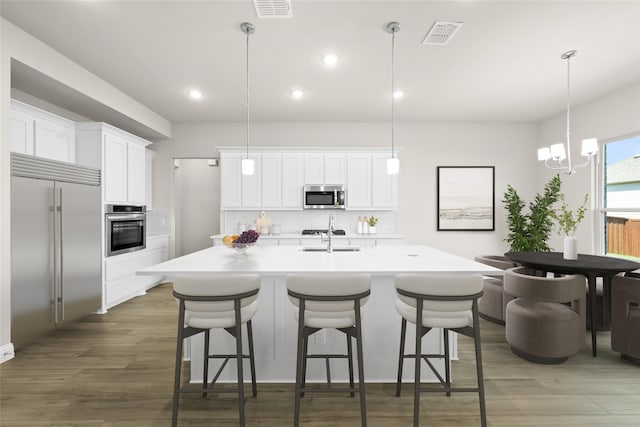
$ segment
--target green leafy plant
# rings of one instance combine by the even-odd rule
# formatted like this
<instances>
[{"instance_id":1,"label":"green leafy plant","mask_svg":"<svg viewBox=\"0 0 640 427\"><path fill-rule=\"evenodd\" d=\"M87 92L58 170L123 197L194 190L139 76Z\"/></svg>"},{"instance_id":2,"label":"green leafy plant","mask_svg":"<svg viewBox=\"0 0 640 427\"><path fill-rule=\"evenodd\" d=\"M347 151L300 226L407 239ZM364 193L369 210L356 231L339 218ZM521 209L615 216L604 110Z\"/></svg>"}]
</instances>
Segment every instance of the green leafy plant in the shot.
<instances>
[{"instance_id":1,"label":"green leafy plant","mask_svg":"<svg viewBox=\"0 0 640 427\"><path fill-rule=\"evenodd\" d=\"M368 222L369 226L374 227L377 225L379 218L376 217L372 215L372 216L369 217Z\"/></svg>"},{"instance_id":2,"label":"green leafy plant","mask_svg":"<svg viewBox=\"0 0 640 427\"><path fill-rule=\"evenodd\" d=\"M558 174L545 185L544 195L537 194L533 202L528 203L529 213L523 212L525 204L513 187L508 185L502 201L507 211L507 219L509 231L506 240L510 246L510 251L514 252L521 251L551 251L547 243L553 227L554 211L553 206L558 200L561 187L561 181Z\"/></svg>"},{"instance_id":3,"label":"green leafy plant","mask_svg":"<svg viewBox=\"0 0 640 427\"><path fill-rule=\"evenodd\" d=\"M587 209L586 205L588 198L588 194L585 194L583 202L581 206L577 208L575 212L570 209L566 203L564 194L560 194L559 198L561 202L560 208L553 212L553 216L556 220L558 224L558 234L568 236L570 236L574 234L579 224L584 218L585 213Z\"/></svg>"}]
</instances>

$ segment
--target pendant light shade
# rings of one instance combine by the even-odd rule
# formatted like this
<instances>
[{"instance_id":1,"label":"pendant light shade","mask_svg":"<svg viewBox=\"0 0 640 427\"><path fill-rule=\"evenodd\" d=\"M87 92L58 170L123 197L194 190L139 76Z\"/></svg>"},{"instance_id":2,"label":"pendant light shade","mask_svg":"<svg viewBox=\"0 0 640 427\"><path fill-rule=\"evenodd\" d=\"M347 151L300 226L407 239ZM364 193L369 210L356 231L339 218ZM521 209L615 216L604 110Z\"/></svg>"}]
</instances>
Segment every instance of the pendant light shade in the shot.
<instances>
[{"instance_id":1,"label":"pendant light shade","mask_svg":"<svg viewBox=\"0 0 640 427\"><path fill-rule=\"evenodd\" d=\"M392 35L391 54L391 90L390 94L391 104L391 156L387 161L387 173L390 175L395 175L399 173L399 160L395 155L395 87L394 71L395 53L395 34L400 30L400 26L398 22L390 22L386 27L386 31Z\"/></svg>"},{"instance_id":2,"label":"pendant light shade","mask_svg":"<svg viewBox=\"0 0 640 427\"><path fill-rule=\"evenodd\" d=\"M241 29L246 35L246 108L247 116L246 139L246 158L242 159L241 165L242 175L253 175L255 167L253 160L249 158L250 116L250 105L249 101L250 97L249 84L249 36L255 32L255 27L250 23L241 23Z\"/></svg>"}]
</instances>

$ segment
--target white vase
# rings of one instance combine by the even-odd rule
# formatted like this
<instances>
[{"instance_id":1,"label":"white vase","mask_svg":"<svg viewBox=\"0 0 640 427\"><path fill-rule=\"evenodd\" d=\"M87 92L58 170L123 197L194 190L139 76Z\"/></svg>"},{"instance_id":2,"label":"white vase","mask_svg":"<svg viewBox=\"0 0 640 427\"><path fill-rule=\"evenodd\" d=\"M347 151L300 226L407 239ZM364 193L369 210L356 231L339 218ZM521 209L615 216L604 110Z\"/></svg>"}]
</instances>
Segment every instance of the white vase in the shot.
<instances>
[{"instance_id":1,"label":"white vase","mask_svg":"<svg viewBox=\"0 0 640 427\"><path fill-rule=\"evenodd\" d=\"M577 239L573 236L566 236L564 239L564 243L563 258L569 260L577 260Z\"/></svg>"},{"instance_id":2,"label":"white vase","mask_svg":"<svg viewBox=\"0 0 640 427\"><path fill-rule=\"evenodd\" d=\"M368 229L368 233L371 234L376 234L376 226L369 226Z\"/></svg>"}]
</instances>

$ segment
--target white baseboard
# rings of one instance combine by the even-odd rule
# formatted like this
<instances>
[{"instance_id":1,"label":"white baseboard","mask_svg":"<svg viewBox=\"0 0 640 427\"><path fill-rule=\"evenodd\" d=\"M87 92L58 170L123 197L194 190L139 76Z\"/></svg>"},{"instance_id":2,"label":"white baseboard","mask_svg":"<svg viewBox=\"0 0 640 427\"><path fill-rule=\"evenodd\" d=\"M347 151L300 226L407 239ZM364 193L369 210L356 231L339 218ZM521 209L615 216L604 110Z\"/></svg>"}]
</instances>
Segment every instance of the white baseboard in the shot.
<instances>
[{"instance_id":1,"label":"white baseboard","mask_svg":"<svg viewBox=\"0 0 640 427\"><path fill-rule=\"evenodd\" d=\"M0 347L0 364L12 359L15 355L14 347L12 343L8 343Z\"/></svg>"}]
</instances>

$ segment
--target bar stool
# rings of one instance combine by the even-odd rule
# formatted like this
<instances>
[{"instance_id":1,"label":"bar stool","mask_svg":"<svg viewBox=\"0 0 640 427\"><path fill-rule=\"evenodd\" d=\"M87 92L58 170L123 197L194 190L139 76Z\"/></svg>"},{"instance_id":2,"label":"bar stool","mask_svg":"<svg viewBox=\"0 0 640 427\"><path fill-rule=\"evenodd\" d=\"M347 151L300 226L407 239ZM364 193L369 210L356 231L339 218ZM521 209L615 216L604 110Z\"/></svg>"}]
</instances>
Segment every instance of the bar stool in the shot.
<instances>
[{"instance_id":1,"label":"bar stool","mask_svg":"<svg viewBox=\"0 0 640 427\"><path fill-rule=\"evenodd\" d=\"M419 426L419 405L421 392L446 392L447 397L452 392L477 392L479 396L481 426L486 427L486 418L479 324L478 299L482 296L483 280L482 275L404 274L396 276L395 284L398 297L396 308L402 317L397 386L396 395L400 397L403 362L405 358L415 359L414 405L414 426ZM448 334L450 330L474 339L477 371L477 388L451 388L450 361ZM444 333L444 354L421 354L421 338L434 328L442 328ZM436 376L442 385L443 389L421 388L421 363L423 359ZM416 324L415 354L404 354L407 321ZM429 359L434 358L445 359L445 380L437 371Z\"/></svg>"},{"instance_id":2,"label":"bar stool","mask_svg":"<svg viewBox=\"0 0 640 427\"><path fill-rule=\"evenodd\" d=\"M201 393L205 398L208 392L224 393L237 392L239 401L239 426L245 426L244 412L243 359L249 358L250 364L253 397L257 396L253 339L251 320L257 310L257 297L260 286L260 279L258 275L243 274L241 275L195 275L173 277L173 294L179 301L179 310L172 420L172 426L177 426L179 393ZM181 365L184 339L202 332L204 333L204 359L202 388L181 387ZM236 354L211 354L209 351L210 329L223 329L236 338ZM217 379L228 362L233 357L237 361L237 389L214 387ZM208 363L210 358L225 359L210 384L208 380ZM246 324L248 339L249 355L243 354L242 343L242 324Z\"/></svg>"},{"instance_id":3,"label":"bar stool","mask_svg":"<svg viewBox=\"0 0 640 427\"><path fill-rule=\"evenodd\" d=\"M371 277L367 274L319 274L299 275L293 274L286 277L289 298L297 309L294 313L298 323L294 426L299 426L300 408L300 400L306 392L349 392L353 398L355 392L359 392L362 427L366 426L366 410L362 339L361 308L366 302L370 293ZM325 328L336 329L346 334L347 342L347 355L331 354L307 355L308 337ZM306 389L306 370L308 358L325 358L329 388L321 389ZM330 388L330 377L329 362L330 358L348 358L350 388ZM359 388L354 387L352 352L351 338L356 339Z\"/></svg>"}]
</instances>

